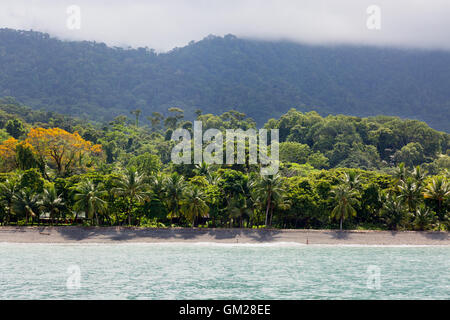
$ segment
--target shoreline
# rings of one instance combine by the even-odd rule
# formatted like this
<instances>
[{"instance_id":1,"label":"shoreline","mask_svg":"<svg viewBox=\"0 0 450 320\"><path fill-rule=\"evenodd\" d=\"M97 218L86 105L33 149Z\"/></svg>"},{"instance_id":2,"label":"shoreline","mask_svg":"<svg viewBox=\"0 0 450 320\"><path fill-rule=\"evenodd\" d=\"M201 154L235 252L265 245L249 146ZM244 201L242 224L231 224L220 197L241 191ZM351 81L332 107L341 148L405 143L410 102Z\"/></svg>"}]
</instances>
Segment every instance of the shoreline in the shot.
<instances>
[{"instance_id":1,"label":"shoreline","mask_svg":"<svg viewBox=\"0 0 450 320\"><path fill-rule=\"evenodd\" d=\"M284 244L325 245L354 245L399 246L411 245L420 246L435 245L442 246L450 246L450 232L404 231L346 230L342 231L334 230L279 229L225 229L169 228L109 227L52 226L1 226L0 231L0 243L9 243L88 244L153 243L188 243L195 244L204 243L233 244Z\"/></svg>"}]
</instances>

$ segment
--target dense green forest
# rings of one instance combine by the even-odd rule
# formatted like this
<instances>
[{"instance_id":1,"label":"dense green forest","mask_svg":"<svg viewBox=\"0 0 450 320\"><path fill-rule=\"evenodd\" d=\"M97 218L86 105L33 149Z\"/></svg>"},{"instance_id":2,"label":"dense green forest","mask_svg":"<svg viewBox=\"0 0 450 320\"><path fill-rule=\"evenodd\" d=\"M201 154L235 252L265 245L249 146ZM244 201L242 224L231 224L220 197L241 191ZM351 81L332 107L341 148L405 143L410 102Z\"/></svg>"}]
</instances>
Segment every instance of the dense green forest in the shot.
<instances>
[{"instance_id":1,"label":"dense green forest","mask_svg":"<svg viewBox=\"0 0 450 320\"><path fill-rule=\"evenodd\" d=\"M314 111L305 113L292 109L277 119L270 119L263 127L280 129L280 172L274 176L261 176L257 165L175 165L170 160L170 154L175 142L170 140L174 128L182 127L192 131L192 122L185 119L183 109L170 107L166 115L156 112L149 115L138 109L107 122L90 122L52 112L34 111L8 98L0 101L0 223L5 224L37 224L131 225L157 227L181 226L258 228L263 227L288 228L328 228L410 230L449 230L450 196L449 172L450 166L450 135L430 128L423 122L384 116L362 118L340 115L323 117ZM257 128L255 121L241 112L231 111L216 115L196 110L196 119L203 122L203 129Z\"/></svg>"},{"instance_id":2,"label":"dense green forest","mask_svg":"<svg viewBox=\"0 0 450 320\"><path fill-rule=\"evenodd\" d=\"M392 115L426 121L432 128L450 132L450 56L449 52L342 46L309 46L286 42L270 42L239 39L231 35L220 37L210 36L201 41L161 54L147 48L131 49L111 48L101 43L60 41L43 33L0 29L0 97L12 96L22 103L37 108L104 121L111 121L117 116L138 108L147 113L158 111L168 117L167 108L176 106L185 110L187 118L193 119L197 108L216 115L232 109L249 114L260 126L273 116L279 117L293 107L302 111L316 110L322 116L330 114L348 114L360 116Z\"/></svg>"}]
</instances>

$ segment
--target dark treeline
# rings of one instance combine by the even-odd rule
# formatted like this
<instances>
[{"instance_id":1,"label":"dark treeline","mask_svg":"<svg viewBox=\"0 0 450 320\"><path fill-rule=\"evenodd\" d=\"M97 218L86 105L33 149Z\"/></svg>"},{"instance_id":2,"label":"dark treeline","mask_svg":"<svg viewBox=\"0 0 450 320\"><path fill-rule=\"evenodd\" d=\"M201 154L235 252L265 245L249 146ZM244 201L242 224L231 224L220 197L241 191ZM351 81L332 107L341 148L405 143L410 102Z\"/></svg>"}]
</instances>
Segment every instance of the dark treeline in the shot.
<instances>
[{"instance_id":1,"label":"dark treeline","mask_svg":"<svg viewBox=\"0 0 450 320\"><path fill-rule=\"evenodd\" d=\"M432 129L422 122L382 116L370 118L362 118L338 115L323 117L314 112L303 113L293 109L278 119L270 119L264 127L280 129L280 172L274 176L261 176L259 167L254 165L175 165L169 159L174 142L170 140L173 129L182 127L192 131L192 122L185 120L183 109L170 108L166 116L156 112L146 114L137 109L108 123L91 123L49 112L33 111L9 98L0 101L0 223L5 224L43 224L128 225L159 227L181 226L257 228L267 226L279 228L335 228L409 230L448 230L450 205L449 168L449 135ZM203 129L216 128L220 130L257 128L254 120L239 112L231 110L220 115L204 114L198 109L195 117L203 123Z\"/></svg>"}]
</instances>

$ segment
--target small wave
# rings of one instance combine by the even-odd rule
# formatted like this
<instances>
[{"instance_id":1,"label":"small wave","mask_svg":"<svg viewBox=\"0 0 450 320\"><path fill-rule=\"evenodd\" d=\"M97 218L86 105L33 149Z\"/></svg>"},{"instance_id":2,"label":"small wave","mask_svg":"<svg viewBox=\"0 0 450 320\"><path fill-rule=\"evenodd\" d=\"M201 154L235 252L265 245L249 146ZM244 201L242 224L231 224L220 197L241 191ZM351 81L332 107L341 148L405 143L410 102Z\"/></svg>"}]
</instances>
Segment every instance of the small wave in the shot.
<instances>
[{"instance_id":1,"label":"small wave","mask_svg":"<svg viewBox=\"0 0 450 320\"><path fill-rule=\"evenodd\" d=\"M253 247L257 248L272 247L300 247L304 248L311 247L320 247L365 248L371 247L376 248L410 248L433 247L437 247L441 248L450 247L449 245L431 245L409 244L309 244L294 242L270 242L250 243L246 242L240 243L228 243L216 242L210 241L212 242L77 242L55 243L41 242L0 242L0 246L70 246L78 247L79 246L105 246L109 247L120 246L174 246L178 247L182 246L191 247L219 247L232 248Z\"/></svg>"}]
</instances>

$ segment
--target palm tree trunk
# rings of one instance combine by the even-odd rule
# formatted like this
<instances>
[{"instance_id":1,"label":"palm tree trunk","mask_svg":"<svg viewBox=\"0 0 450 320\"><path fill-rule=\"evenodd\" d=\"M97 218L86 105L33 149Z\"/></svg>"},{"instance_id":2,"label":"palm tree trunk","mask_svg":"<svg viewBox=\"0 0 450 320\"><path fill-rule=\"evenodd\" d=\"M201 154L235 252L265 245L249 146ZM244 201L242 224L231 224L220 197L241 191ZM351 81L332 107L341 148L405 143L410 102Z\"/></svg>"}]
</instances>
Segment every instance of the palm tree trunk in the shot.
<instances>
[{"instance_id":1,"label":"palm tree trunk","mask_svg":"<svg viewBox=\"0 0 450 320\"><path fill-rule=\"evenodd\" d=\"M132 204L131 206L131 202L130 200L128 207L127 213L128 217L128 225L131 226L131 210L132 208L131 209Z\"/></svg>"},{"instance_id":2,"label":"palm tree trunk","mask_svg":"<svg viewBox=\"0 0 450 320\"><path fill-rule=\"evenodd\" d=\"M11 205L10 203L9 206L8 213L5 220L6 224L5 225L10 223L10 219L12 214Z\"/></svg>"},{"instance_id":3,"label":"palm tree trunk","mask_svg":"<svg viewBox=\"0 0 450 320\"><path fill-rule=\"evenodd\" d=\"M268 224L268 218L269 210L271 203L271 196L269 193L268 201L266 209L265 225L266 227Z\"/></svg>"},{"instance_id":4,"label":"palm tree trunk","mask_svg":"<svg viewBox=\"0 0 450 320\"><path fill-rule=\"evenodd\" d=\"M340 231L342 231L343 218L341 216L340 223Z\"/></svg>"},{"instance_id":5,"label":"palm tree trunk","mask_svg":"<svg viewBox=\"0 0 450 320\"><path fill-rule=\"evenodd\" d=\"M440 199L438 199L438 208L437 212L439 219L442 218L441 214L442 200Z\"/></svg>"},{"instance_id":6,"label":"palm tree trunk","mask_svg":"<svg viewBox=\"0 0 450 320\"><path fill-rule=\"evenodd\" d=\"M272 205L270 212L272 213L270 213L269 226L273 225L272 224L273 212L274 209Z\"/></svg>"}]
</instances>

